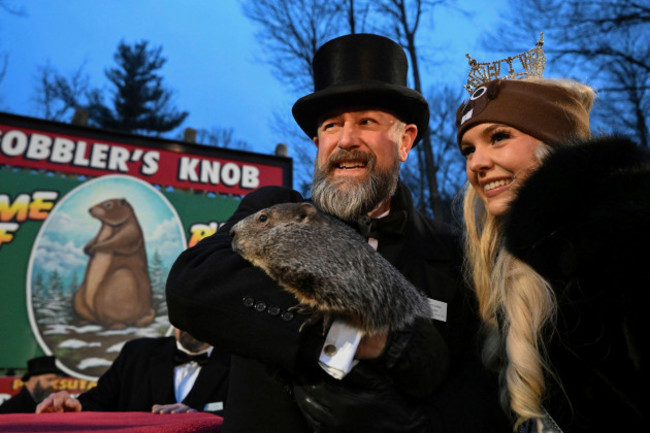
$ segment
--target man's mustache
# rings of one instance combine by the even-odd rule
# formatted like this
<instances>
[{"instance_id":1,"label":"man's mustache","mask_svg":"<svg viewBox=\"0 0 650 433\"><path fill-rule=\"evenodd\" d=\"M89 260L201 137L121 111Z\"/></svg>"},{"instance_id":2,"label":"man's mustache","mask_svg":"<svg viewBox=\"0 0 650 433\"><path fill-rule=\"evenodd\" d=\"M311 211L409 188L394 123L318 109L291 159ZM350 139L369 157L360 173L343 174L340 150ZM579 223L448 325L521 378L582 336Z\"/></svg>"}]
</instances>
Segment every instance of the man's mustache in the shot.
<instances>
[{"instance_id":1,"label":"man's mustache","mask_svg":"<svg viewBox=\"0 0 650 433\"><path fill-rule=\"evenodd\" d=\"M375 166L376 158L374 154L362 151L357 149L349 151L340 149L328 156L326 167L327 171L330 172L337 168L343 163L358 162L363 164L372 169Z\"/></svg>"}]
</instances>

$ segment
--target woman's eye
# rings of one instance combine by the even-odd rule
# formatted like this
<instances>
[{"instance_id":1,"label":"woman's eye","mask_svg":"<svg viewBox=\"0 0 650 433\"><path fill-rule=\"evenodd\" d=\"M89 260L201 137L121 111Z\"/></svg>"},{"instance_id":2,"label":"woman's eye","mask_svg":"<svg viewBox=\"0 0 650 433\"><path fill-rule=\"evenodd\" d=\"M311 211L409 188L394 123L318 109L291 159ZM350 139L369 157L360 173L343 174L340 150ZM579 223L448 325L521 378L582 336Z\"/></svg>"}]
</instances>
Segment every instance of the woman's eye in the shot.
<instances>
[{"instance_id":1,"label":"woman's eye","mask_svg":"<svg viewBox=\"0 0 650 433\"><path fill-rule=\"evenodd\" d=\"M467 146L462 148L461 149L461 154L466 158L472 153L474 152L474 147Z\"/></svg>"},{"instance_id":2,"label":"woman's eye","mask_svg":"<svg viewBox=\"0 0 650 433\"><path fill-rule=\"evenodd\" d=\"M508 132L502 131L498 131L494 133L493 133L491 137L491 142L496 142L504 140L510 138L511 136Z\"/></svg>"}]
</instances>

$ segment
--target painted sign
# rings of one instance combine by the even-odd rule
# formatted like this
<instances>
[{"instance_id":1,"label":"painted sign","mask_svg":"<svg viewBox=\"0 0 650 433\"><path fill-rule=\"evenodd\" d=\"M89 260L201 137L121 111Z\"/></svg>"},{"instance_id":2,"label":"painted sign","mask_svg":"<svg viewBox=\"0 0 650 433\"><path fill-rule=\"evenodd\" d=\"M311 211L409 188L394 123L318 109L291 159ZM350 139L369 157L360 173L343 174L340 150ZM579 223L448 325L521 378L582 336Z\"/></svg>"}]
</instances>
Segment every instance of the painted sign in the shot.
<instances>
[{"instance_id":1,"label":"painted sign","mask_svg":"<svg viewBox=\"0 0 650 433\"><path fill-rule=\"evenodd\" d=\"M96 380L110 365L126 341L136 338L168 335L170 331L164 294L165 278L175 259L183 250L216 231L235 210L243 194L264 185L291 185L291 160L287 158L224 150L137 136L111 133L0 113L0 276L0 368L24 369L28 359L42 354L55 355L60 368L71 377L89 381Z\"/></svg>"}]
</instances>

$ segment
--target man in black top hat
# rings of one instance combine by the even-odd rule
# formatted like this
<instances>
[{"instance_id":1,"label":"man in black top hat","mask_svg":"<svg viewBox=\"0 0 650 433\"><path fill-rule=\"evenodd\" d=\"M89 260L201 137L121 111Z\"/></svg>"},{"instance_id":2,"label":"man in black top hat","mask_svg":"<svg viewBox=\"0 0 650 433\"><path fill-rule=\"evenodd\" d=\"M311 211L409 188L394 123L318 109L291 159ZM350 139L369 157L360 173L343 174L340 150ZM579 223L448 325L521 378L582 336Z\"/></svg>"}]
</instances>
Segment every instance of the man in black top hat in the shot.
<instances>
[{"instance_id":1,"label":"man in black top hat","mask_svg":"<svg viewBox=\"0 0 650 433\"><path fill-rule=\"evenodd\" d=\"M56 366L54 356L42 356L28 360L28 369L21 379L25 383L20 392L0 405L0 413L34 413L37 405L41 401L51 394L54 390L55 381L62 373Z\"/></svg>"},{"instance_id":2,"label":"man in black top hat","mask_svg":"<svg viewBox=\"0 0 650 433\"><path fill-rule=\"evenodd\" d=\"M318 325L298 331L304 319L289 309L298 302L263 273L232 251L229 231L236 222L259 210L277 203L305 201L298 192L279 187L264 187L247 195L228 222L216 233L181 254L169 273L166 293L171 322L205 341L233 353L228 400L222 432L405 431L497 431L490 413L499 409L491 388L483 388L478 352L472 344L479 320L468 310L469 293L458 274L462 259L454 231L416 212L410 193L399 179L399 168L419 138L426 133L429 116L428 104L421 94L406 86L407 60L403 48L388 38L369 34L355 34L337 38L321 46L313 60L315 92L298 100L292 109L295 120L317 147L311 199L318 208L345 220L367 237L370 244L431 299L433 317L419 320L411 328L365 339L351 326L335 321L324 337Z\"/></svg>"}]
</instances>

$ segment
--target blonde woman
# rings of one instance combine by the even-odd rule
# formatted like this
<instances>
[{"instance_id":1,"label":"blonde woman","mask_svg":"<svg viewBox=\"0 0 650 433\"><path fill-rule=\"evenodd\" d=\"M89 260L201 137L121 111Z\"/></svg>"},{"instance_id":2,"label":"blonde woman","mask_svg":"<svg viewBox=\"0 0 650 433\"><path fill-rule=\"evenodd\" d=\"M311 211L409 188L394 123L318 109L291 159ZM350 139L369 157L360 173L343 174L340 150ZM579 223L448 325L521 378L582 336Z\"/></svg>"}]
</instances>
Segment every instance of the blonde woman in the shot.
<instances>
[{"instance_id":1,"label":"blonde woman","mask_svg":"<svg viewBox=\"0 0 650 433\"><path fill-rule=\"evenodd\" d=\"M595 95L592 89L578 82L540 79L514 80L496 79L478 86L457 112L458 144L466 160L467 183L464 199L467 275L475 288L486 333L483 353L486 364L500 373L502 407L513 416L513 429L520 432L545 431L583 432L647 431L649 407L643 394L648 388L648 340L642 318L650 300L650 155L626 139L611 137L590 140L589 113Z\"/></svg>"}]
</instances>

